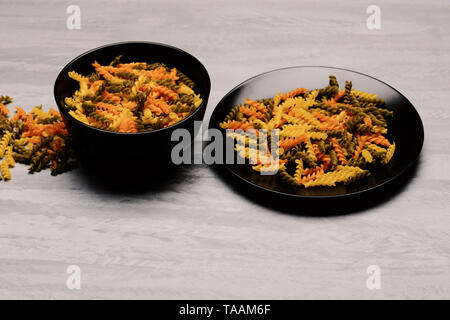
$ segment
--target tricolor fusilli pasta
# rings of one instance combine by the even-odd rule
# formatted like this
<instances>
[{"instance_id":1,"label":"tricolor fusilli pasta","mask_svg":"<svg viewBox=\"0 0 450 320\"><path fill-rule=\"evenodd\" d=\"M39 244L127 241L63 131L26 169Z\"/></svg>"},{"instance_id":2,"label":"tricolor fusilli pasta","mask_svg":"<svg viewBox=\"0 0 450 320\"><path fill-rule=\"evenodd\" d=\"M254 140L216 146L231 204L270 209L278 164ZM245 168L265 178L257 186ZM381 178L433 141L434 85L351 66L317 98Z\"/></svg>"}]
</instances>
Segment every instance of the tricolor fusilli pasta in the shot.
<instances>
[{"instance_id":1,"label":"tricolor fusilli pasta","mask_svg":"<svg viewBox=\"0 0 450 320\"><path fill-rule=\"evenodd\" d=\"M50 168L52 176L69 170L76 167L77 163L73 158L73 152L70 146L70 140L64 123L58 111L52 109L48 112L43 111L41 106L33 108L29 113L25 112L22 108L16 107L16 113L8 119L9 110L4 106L13 100L9 97L0 96L0 110L7 110L8 112L0 112L0 179L6 181L11 180L12 176L10 170L17 162L29 165L29 173L39 172L44 169Z\"/></svg>"},{"instance_id":2,"label":"tricolor fusilli pasta","mask_svg":"<svg viewBox=\"0 0 450 320\"><path fill-rule=\"evenodd\" d=\"M65 103L70 115L82 122L90 126L109 131L130 133L154 130L172 125L186 118L199 107L203 100L200 95L195 93L195 83L184 74L175 68L170 68L162 63L149 63L142 62L120 63L120 55L108 65L104 66L96 62L92 63L96 71L92 75L84 76L74 71L69 72L69 76L79 83L79 88L72 97L66 98Z\"/></svg>"},{"instance_id":3,"label":"tricolor fusilli pasta","mask_svg":"<svg viewBox=\"0 0 450 320\"><path fill-rule=\"evenodd\" d=\"M280 93L269 99L252 100L246 99L244 103L233 108L220 125L236 141L236 149L241 156L248 158L255 171L273 170L274 164L278 164L278 173L283 180L297 187L334 186L338 183L350 183L370 174L370 168L378 163L388 164L394 156L396 144L392 143L384 136L388 131L387 119L394 113L385 107L385 102L374 94L352 89L352 82L346 82L344 89L340 89L336 77L330 75L329 84L325 88L310 90L300 87L284 94ZM279 156L277 161L270 152L273 148L271 134L276 131L279 136L277 148ZM264 148L260 149L261 143L249 143L248 134L259 138L264 137ZM233 133L228 130L240 130L240 133Z\"/></svg>"}]
</instances>

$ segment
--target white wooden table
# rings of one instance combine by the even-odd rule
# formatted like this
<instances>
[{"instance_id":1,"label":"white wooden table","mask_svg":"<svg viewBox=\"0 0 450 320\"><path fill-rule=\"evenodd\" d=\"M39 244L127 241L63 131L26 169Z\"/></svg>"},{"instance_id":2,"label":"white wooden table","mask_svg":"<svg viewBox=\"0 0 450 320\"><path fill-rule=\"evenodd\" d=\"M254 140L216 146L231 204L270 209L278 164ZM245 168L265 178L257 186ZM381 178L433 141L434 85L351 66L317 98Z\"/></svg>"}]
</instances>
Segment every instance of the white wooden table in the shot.
<instances>
[{"instance_id":1,"label":"white wooden table","mask_svg":"<svg viewBox=\"0 0 450 320\"><path fill-rule=\"evenodd\" d=\"M288 299L311 298L450 298L450 170L449 126L450 44L450 5L445 1L376 1L381 10L381 30L368 30L366 24L368 3L355 0L330 2L302 1L228 1L221 4L209 1L72 1L16 1L0 0L0 93L15 97L13 105L54 107L53 84L60 69L75 56L93 47L117 41L140 40L168 43L190 52L203 62L211 75L212 89L206 120L222 96L241 81L264 71L294 65L329 65L357 70L384 80L405 94L419 111L425 126L425 145L416 173L404 190L388 201L354 214L316 217L289 214L259 205L241 196L205 165L194 165L161 188L139 192L112 192L93 183L76 171L56 177L43 172L30 177L24 165L13 169L13 180L7 183L0 182L0 298L168 298L284 298ZM69 3L81 7L81 30L68 30L66 9ZM77 264L81 269L82 290L68 290L66 267ZM368 290L366 267L377 264L381 269L381 290Z\"/></svg>"}]
</instances>

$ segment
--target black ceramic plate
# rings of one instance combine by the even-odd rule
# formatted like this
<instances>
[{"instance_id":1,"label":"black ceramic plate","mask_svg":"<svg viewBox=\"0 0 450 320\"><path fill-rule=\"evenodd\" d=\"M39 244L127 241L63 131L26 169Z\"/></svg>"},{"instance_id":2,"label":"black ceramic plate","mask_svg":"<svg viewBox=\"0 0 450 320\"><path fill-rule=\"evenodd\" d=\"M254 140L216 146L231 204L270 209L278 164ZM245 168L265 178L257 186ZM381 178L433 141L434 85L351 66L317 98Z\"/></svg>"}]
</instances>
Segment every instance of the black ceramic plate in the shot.
<instances>
[{"instance_id":1,"label":"black ceramic plate","mask_svg":"<svg viewBox=\"0 0 450 320\"><path fill-rule=\"evenodd\" d=\"M353 195L378 188L393 180L402 174L417 160L422 148L424 137L423 125L418 113L411 103L398 91L384 82L364 74L348 70L336 68L312 66L308 67L295 67L280 69L258 75L242 83L233 89L219 102L210 119L209 128L215 128L222 130L219 125L234 105L241 103L247 98L252 99L257 99L273 97L277 92L286 92L298 87L304 87L310 89L323 87L328 85L328 76L331 74L336 76L342 89L346 81L352 81L354 88L360 90L376 94L386 101L386 107L394 112L394 117L388 122L389 128L388 139L395 142L397 147L394 155L388 166L381 165L372 170L372 174L366 178L349 185L339 185L335 187L322 187L294 189L277 176L262 176L257 172L251 169L250 165L224 165L231 173L249 184L270 192L301 198L338 197Z\"/></svg>"}]
</instances>

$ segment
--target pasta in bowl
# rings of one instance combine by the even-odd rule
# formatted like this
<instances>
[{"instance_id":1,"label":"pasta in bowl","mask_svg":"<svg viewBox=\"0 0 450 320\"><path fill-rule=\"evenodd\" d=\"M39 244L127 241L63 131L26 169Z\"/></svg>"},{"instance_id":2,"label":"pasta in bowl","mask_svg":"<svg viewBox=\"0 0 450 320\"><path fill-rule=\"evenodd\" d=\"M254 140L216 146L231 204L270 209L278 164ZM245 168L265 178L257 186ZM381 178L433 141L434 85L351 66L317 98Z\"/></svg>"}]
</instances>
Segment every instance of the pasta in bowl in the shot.
<instances>
[{"instance_id":1,"label":"pasta in bowl","mask_svg":"<svg viewBox=\"0 0 450 320\"><path fill-rule=\"evenodd\" d=\"M75 71L68 72L69 77L78 82L80 86L73 96L65 98L65 106L71 116L84 123L103 130L128 133L143 132L167 127L184 119L194 112L201 104L203 100L194 90L196 85L190 78L176 68L171 68L163 63L153 62L155 63L138 62L120 63L122 56L118 56L107 65L101 65L96 61L92 64L96 71L85 77Z\"/></svg>"}]
</instances>

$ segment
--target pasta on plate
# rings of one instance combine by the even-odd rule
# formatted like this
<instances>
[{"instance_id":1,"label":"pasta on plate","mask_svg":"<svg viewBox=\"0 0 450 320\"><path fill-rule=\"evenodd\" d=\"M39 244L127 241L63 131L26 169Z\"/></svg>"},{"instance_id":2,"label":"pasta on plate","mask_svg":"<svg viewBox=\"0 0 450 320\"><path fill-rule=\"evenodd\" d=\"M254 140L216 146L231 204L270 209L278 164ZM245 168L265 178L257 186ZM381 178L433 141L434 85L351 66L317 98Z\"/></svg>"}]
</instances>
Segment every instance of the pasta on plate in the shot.
<instances>
[{"instance_id":1,"label":"pasta on plate","mask_svg":"<svg viewBox=\"0 0 450 320\"><path fill-rule=\"evenodd\" d=\"M393 117L393 112L387 109L384 101L374 94L352 89L352 82L346 82L342 91L335 76L329 75L329 86L319 89L309 90L305 88L298 88L286 93L278 93L272 98L256 100L246 99L244 103L234 106L220 125L235 142L235 149L241 157L249 159L253 170L260 172L270 172L274 170L286 182L296 187L312 187L323 186L332 187L339 183L348 184L368 176L371 168L379 164L384 165L388 164L394 156L396 145L385 137L388 131L388 118ZM274 149L272 142L274 132L278 137L278 142ZM277 150L278 156L273 155L271 150Z\"/></svg>"}]
</instances>

